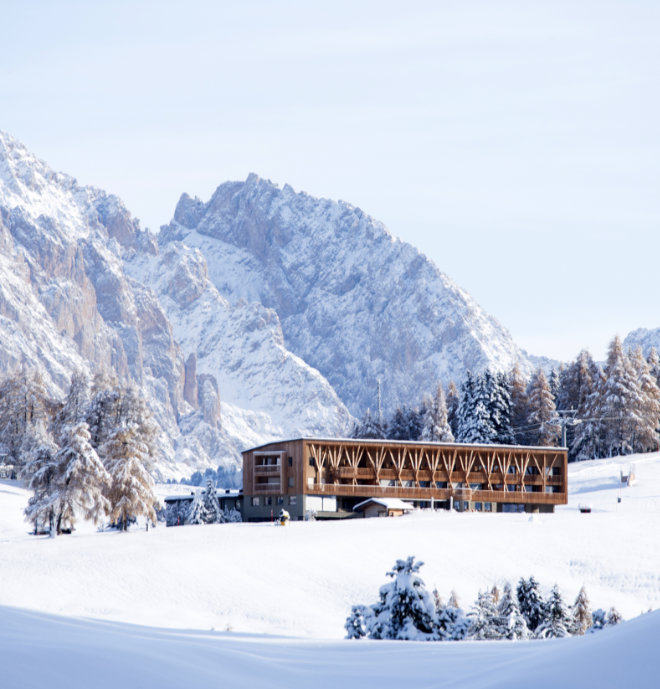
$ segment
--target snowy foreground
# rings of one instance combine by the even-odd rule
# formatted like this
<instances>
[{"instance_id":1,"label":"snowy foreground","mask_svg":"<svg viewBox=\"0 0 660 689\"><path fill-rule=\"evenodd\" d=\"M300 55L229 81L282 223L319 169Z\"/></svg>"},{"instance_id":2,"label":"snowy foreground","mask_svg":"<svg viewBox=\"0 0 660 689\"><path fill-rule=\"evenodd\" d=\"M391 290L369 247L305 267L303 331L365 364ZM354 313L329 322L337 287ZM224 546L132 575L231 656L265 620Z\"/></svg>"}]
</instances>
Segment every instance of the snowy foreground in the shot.
<instances>
[{"instance_id":1,"label":"snowy foreground","mask_svg":"<svg viewBox=\"0 0 660 689\"><path fill-rule=\"evenodd\" d=\"M286 527L244 524L197 526L119 533L98 533L91 527L81 527L75 534L52 539L29 536L21 515L28 494L14 482L0 481L0 653L0 687L118 687L178 687L201 682L251 688L260 679L275 687L400 686L445 687L549 686L586 687L658 686L652 666L660 638L660 612L639 615L660 605L660 459L657 454L625 459L636 463L637 484L619 489L619 462L604 460L569 467L570 504L552 515L418 513L398 519L326 523L293 523ZM427 563L420 572L429 589L436 586L445 600L454 587L464 607L469 607L480 589L534 575L547 590L556 582L570 603L584 583L594 608L616 606L629 622L585 637L552 641L431 643L343 640L343 623L353 603L373 603L395 559L413 555ZM580 514L578 504L591 504L592 514Z\"/></svg>"}]
</instances>

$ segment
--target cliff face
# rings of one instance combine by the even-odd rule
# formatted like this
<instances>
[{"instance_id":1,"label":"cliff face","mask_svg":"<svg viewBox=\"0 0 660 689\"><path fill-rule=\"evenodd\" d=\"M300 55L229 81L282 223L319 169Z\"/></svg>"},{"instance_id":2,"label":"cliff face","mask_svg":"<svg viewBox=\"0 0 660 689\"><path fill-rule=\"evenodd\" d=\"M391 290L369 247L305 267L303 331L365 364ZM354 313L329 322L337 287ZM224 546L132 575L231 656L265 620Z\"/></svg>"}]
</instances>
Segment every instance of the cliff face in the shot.
<instances>
[{"instance_id":1,"label":"cliff face","mask_svg":"<svg viewBox=\"0 0 660 689\"><path fill-rule=\"evenodd\" d=\"M94 188L80 186L72 177L54 172L8 135L0 133L0 371L6 372L23 364L40 369L52 394L62 394L74 369L114 371L120 379L132 378L141 385L160 428L160 471L165 476L191 473L194 469L237 462L242 447L279 435L345 431L350 416L330 385L315 371L285 349L277 315L257 304L230 307L208 280L205 258L181 244L171 245L162 254L153 235L143 230L117 198ZM292 402L294 384L302 387L295 412ZM224 419L221 398L227 397Z\"/></svg>"},{"instance_id":2,"label":"cliff face","mask_svg":"<svg viewBox=\"0 0 660 689\"><path fill-rule=\"evenodd\" d=\"M286 347L319 371L329 381L353 414L361 414L368 406L374 407L377 379L382 379L385 407L414 402L438 380L462 380L467 370L493 369L508 370L517 362L526 370L528 362L507 331L415 248L394 238L383 225L350 204L313 198L250 175L245 182L221 184L207 204L183 194L170 224L161 230L160 245L180 242L199 249L208 262L209 277L219 292L233 305L242 300L272 309L279 317Z\"/></svg>"}]
</instances>

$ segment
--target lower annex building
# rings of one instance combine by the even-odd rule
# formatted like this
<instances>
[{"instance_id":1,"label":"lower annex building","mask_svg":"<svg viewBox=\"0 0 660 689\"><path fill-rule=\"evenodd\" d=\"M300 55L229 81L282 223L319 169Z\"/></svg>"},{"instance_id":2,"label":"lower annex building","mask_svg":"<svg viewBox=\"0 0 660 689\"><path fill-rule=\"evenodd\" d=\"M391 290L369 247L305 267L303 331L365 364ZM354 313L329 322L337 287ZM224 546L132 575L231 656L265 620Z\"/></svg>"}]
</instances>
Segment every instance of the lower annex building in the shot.
<instances>
[{"instance_id":1,"label":"lower annex building","mask_svg":"<svg viewBox=\"0 0 660 689\"><path fill-rule=\"evenodd\" d=\"M554 505L567 504L567 452L565 448L375 440L300 438L269 443L243 452L243 521L269 520L282 509L287 510L292 519L302 519L311 512L318 518L338 518L354 516L353 507L370 498L398 498L419 507L496 512L516 511L537 512L554 512Z\"/></svg>"}]
</instances>

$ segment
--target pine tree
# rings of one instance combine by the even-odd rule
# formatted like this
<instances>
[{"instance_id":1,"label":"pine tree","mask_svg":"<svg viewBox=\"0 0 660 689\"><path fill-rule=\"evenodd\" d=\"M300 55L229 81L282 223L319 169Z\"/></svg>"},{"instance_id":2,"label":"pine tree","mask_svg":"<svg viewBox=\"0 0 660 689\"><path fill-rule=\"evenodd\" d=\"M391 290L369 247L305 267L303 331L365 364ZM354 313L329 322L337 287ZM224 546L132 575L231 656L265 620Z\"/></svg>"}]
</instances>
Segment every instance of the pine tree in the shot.
<instances>
[{"instance_id":1,"label":"pine tree","mask_svg":"<svg viewBox=\"0 0 660 689\"><path fill-rule=\"evenodd\" d=\"M655 347L651 347L651 348L647 357L647 361L649 368L650 373L654 378L660 388L660 357Z\"/></svg>"},{"instance_id":2,"label":"pine tree","mask_svg":"<svg viewBox=\"0 0 660 689\"><path fill-rule=\"evenodd\" d=\"M525 619L520 610L516 596L513 594L511 586L508 581L504 587L502 595L497 608L499 633L500 638L511 640L521 640L529 638L529 630Z\"/></svg>"},{"instance_id":3,"label":"pine tree","mask_svg":"<svg viewBox=\"0 0 660 689\"><path fill-rule=\"evenodd\" d=\"M449 424L444 393L442 386L438 384L434 398L427 396L423 403L424 414L420 439L433 442L454 442L454 437Z\"/></svg>"},{"instance_id":4,"label":"pine tree","mask_svg":"<svg viewBox=\"0 0 660 689\"><path fill-rule=\"evenodd\" d=\"M590 608L589 600L584 586L582 586L572 607L570 613L570 624L569 629L571 634L576 635L583 635L590 629L593 623L592 615Z\"/></svg>"},{"instance_id":5,"label":"pine tree","mask_svg":"<svg viewBox=\"0 0 660 689\"><path fill-rule=\"evenodd\" d=\"M111 484L107 494L111 507L112 519L120 522L123 530L127 530L129 521L139 516L145 516L150 521L155 523L156 519L155 507L158 503L155 493L155 485L150 472L152 468L156 430L149 411L143 398L134 384L128 384L120 389L116 400L115 425L111 430L104 420L105 429L100 437L106 436L107 440L99 447L99 453L111 477Z\"/></svg>"},{"instance_id":6,"label":"pine tree","mask_svg":"<svg viewBox=\"0 0 660 689\"><path fill-rule=\"evenodd\" d=\"M498 626L498 612L491 592L480 592L476 602L468 616L470 620L470 627L468 633L469 638L477 640L495 640L500 638L500 630Z\"/></svg>"},{"instance_id":7,"label":"pine tree","mask_svg":"<svg viewBox=\"0 0 660 689\"><path fill-rule=\"evenodd\" d=\"M458 411L457 441L467 443L493 443L497 433L492 417L490 379L484 375L474 376L468 371L467 375L461 390L460 403Z\"/></svg>"},{"instance_id":8,"label":"pine tree","mask_svg":"<svg viewBox=\"0 0 660 689\"><path fill-rule=\"evenodd\" d=\"M650 366L644 358L641 347L637 347L631 357L631 363L636 373L640 396L637 412L634 418L635 426L633 432L633 451L640 452L648 452L658 448L658 429L660 418L660 390L655 378L650 371Z\"/></svg>"},{"instance_id":9,"label":"pine tree","mask_svg":"<svg viewBox=\"0 0 660 689\"><path fill-rule=\"evenodd\" d=\"M409 428L409 412L398 406L388 427L387 438L393 440L402 441L409 440L410 429Z\"/></svg>"},{"instance_id":10,"label":"pine tree","mask_svg":"<svg viewBox=\"0 0 660 689\"><path fill-rule=\"evenodd\" d=\"M635 429L638 425L638 411L641 406L641 395L637 377L628 357L624 352L620 338L616 336L610 345L607 362L604 372L604 382L600 395L600 407L601 417L604 423L604 439L606 456L626 455L633 452L634 434Z\"/></svg>"},{"instance_id":11,"label":"pine tree","mask_svg":"<svg viewBox=\"0 0 660 689\"><path fill-rule=\"evenodd\" d=\"M393 580L380 588L378 602L370 606L354 607L345 625L348 633L353 638L367 636L374 639L429 640L436 638L435 621L435 607L433 597L427 590L418 572L423 563L415 561L414 557L410 557L405 560L398 560L392 570L386 574Z\"/></svg>"},{"instance_id":12,"label":"pine tree","mask_svg":"<svg viewBox=\"0 0 660 689\"><path fill-rule=\"evenodd\" d=\"M490 408L495 432L494 442L501 444L515 444L516 440L512 425L512 405L511 394L508 377L502 373L498 373L493 376Z\"/></svg>"},{"instance_id":13,"label":"pine tree","mask_svg":"<svg viewBox=\"0 0 660 689\"><path fill-rule=\"evenodd\" d=\"M553 368L550 372L548 379L548 383L553 399L556 409L558 400L561 383L560 382L560 372Z\"/></svg>"},{"instance_id":14,"label":"pine tree","mask_svg":"<svg viewBox=\"0 0 660 689\"><path fill-rule=\"evenodd\" d=\"M56 479L59 490L57 497L57 533L66 528L73 528L78 514L97 523L101 517L109 512L109 505L104 493L110 482L110 478L90 441L90 434L86 422L82 421L73 425L68 425L60 430L60 448L55 457L58 473Z\"/></svg>"},{"instance_id":15,"label":"pine tree","mask_svg":"<svg viewBox=\"0 0 660 689\"><path fill-rule=\"evenodd\" d=\"M192 504L190 506L186 520L186 523L192 525L199 525L205 523L204 504L202 493L202 491L195 491Z\"/></svg>"},{"instance_id":16,"label":"pine tree","mask_svg":"<svg viewBox=\"0 0 660 689\"><path fill-rule=\"evenodd\" d=\"M581 421L580 425L576 427L574 438L571 448L571 454L578 461L587 460L607 456L605 443L606 425L603 392L605 384L605 374L596 364L593 374L592 390L585 399L583 406L579 408L578 415Z\"/></svg>"},{"instance_id":17,"label":"pine tree","mask_svg":"<svg viewBox=\"0 0 660 689\"><path fill-rule=\"evenodd\" d=\"M204 523L224 523L225 521L224 512L221 510L219 501L217 497L217 490L212 480L208 478L206 488L202 495L204 518Z\"/></svg>"},{"instance_id":18,"label":"pine tree","mask_svg":"<svg viewBox=\"0 0 660 689\"><path fill-rule=\"evenodd\" d=\"M29 499L25 512L26 519L34 523L34 534L38 533L40 524L47 528L51 537L55 537L57 499L59 494L58 475L58 465L55 459L58 449L43 421L39 421L26 436L27 441L23 444L29 448L25 453L25 464L23 468L23 475L26 479L28 488L34 492Z\"/></svg>"},{"instance_id":19,"label":"pine tree","mask_svg":"<svg viewBox=\"0 0 660 689\"><path fill-rule=\"evenodd\" d=\"M560 433L559 426L556 422L557 416L553 397L546 377L542 369L538 369L531 379L527 392L529 413L527 419L527 423L530 428L529 432L534 444L544 446L556 446L558 442Z\"/></svg>"},{"instance_id":20,"label":"pine tree","mask_svg":"<svg viewBox=\"0 0 660 689\"><path fill-rule=\"evenodd\" d=\"M546 610L546 616L535 631L536 638L561 638L569 635L570 620L563 601L561 594L556 584L551 591Z\"/></svg>"},{"instance_id":21,"label":"pine tree","mask_svg":"<svg viewBox=\"0 0 660 689\"><path fill-rule=\"evenodd\" d=\"M460 394L453 380L450 381L447 387L447 392L445 396L446 400L447 418L453 437L457 438L458 420L458 410L460 403Z\"/></svg>"},{"instance_id":22,"label":"pine tree","mask_svg":"<svg viewBox=\"0 0 660 689\"><path fill-rule=\"evenodd\" d=\"M384 436L384 432L377 419L373 417L369 409L368 408L361 420L356 423L351 434L351 438L362 439L382 439Z\"/></svg>"},{"instance_id":23,"label":"pine tree","mask_svg":"<svg viewBox=\"0 0 660 689\"><path fill-rule=\"evenodd\" d=\"M511 424L514 435L515 443L522 445L529 444L527 424L527 417L529 413L527 393L527 384L517 363L508 375L508 385L510 393L511 405Z\"/></svg>"},{"instance_id":24,"label":"pine tree","mask_svg":"<svg viewBox=\"0 0 660 689\"><path fill-rule=\"evenodd\" d=\"M516 594L520 611L524 618L530 631L535 632L545 616L545 606L542 598L539 592L539 584L532 575L528 580L520 579L516 590Z\"/></svg>"}]
</instances>

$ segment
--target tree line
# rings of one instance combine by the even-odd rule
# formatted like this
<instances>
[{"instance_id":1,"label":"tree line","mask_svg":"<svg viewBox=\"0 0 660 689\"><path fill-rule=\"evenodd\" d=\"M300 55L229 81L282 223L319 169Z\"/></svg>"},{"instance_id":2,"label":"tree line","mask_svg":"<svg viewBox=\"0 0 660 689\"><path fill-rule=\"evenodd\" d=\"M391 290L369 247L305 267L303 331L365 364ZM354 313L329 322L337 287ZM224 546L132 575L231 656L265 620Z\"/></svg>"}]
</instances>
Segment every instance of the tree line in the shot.
<instances>
[{"instance_id":1,"label":"tree line","mask_svg":"<svg viewBox=\"0 0 660 689\"><path fill-rule=\"evenodd\" d=\"M548 598L544 600L540 592L539 585L533 576L528 579L521 578L515 591L507 582L501 591L496 585L489 591L480 592L476 601L467 614L459 605L457 596L453 590L447 604L443 603L436 589L430 594L418 573L423 563L411 557L397 561L392 570L386 574L393 580L380 588L378 601L374 604L353 606L345 625L348 638L445 641L452 640L513 640L557 638L582 634L618 624L622 616L612 607L607 614L601 609L592 612L586 590L582 587L573 605L567 606L557 585L553 587Z\"/></svg>"},{"instance_id":2,"label":"tree line","mask_svg":"<svg viewBox=\"0 0 660 689\"><path fill-rule=\"evenodd\" d=\"M47 532L52 536L71 530L79 517L97 522L107 517L124 530L140 515L155 523L158 502L154 492L155 485L151 473L155 448L156 428L143 397L133 383L119 384L116 379L104 374L97 374L91 383L85 373L77 372L72 375L68 392L63 400L53 399L48 393L39 372L24 369L0 382L0 447L32 492L25 512L26 518L34 524L35 533Z\"/></svg>"},{"instance_id":3,"label":"tree line","mask_svg":"<svg viewBox=\"0 0 660 689\"><path fill-rule=\"evenodd\" d=\"M552 370L548 376L539 368L527 379L516 365L509 373L495 372L488 369L480 373L468 372L459 390L451 380L446 389L438 383L434 396L425 394L418 405L398 408L387 421L373 415L369 409L355 425L351 434L353 438L374 438L400 440L557 446L562 441L561 426L566 422L566 440L570 461L646 452L658 449L660 421L660 358L653 348L645 358L641 348L626 352L619 337L615 337L610 344L605 365L597 364L587 350L581 351L573 362Z\"/></svg>"}]
</instances>

